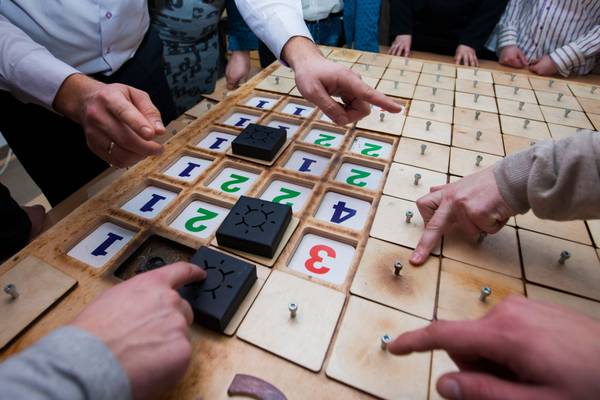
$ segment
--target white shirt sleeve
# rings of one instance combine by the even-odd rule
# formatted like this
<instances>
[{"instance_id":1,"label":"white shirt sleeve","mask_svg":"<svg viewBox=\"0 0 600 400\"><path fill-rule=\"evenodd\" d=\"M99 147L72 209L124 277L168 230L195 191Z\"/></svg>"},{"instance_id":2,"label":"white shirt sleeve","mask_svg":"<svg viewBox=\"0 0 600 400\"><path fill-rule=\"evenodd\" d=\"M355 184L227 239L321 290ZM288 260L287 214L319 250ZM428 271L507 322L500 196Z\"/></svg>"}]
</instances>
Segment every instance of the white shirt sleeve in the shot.
<instances>
[{"instance_id":1,"label":"white shirt sleeve","mask_svg":"<svg viewBox=\"0 0 600 400\"><path fill-rule=\"evenodd\" d=\"M298 36L302 36L312 40L311 34L305 24L300 0L235 0L241 14L248 25L254 32L278 58L281 58L281 52L286 43L293 37Z\"/></svg>"},{"instance_id":2,"label":"white shirt sleeve","mask_svg":"<svg viewBox=\"0 0 600 400\"><path fill-rule=\"evenodd\" d=\"M37 103L51 110L55 96L65 79L71 75L79 72L78 70L61 61L52 55L48 50L31 39L28 35L8 21L4 16L0 15L0 90L5 90L10 92L21 101Z\"/></svg>"}]
</instances>

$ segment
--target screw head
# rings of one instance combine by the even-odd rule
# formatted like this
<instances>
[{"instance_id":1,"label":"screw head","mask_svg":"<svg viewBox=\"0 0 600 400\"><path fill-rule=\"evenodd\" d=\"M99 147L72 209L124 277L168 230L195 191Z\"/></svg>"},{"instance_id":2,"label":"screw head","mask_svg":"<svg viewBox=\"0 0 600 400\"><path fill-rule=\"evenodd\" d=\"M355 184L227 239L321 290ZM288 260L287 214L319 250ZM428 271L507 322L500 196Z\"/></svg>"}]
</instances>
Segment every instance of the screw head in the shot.
<instances>
[{"instance_id":1,"label":"screw head","mask_svg":"<svg viewBox=\"0 0 600 400\"><path fill-rule=\"evenodd\" d=\"M485 302L487 297L489 297L492 293L492 289L489 287L484 287L481 289L480 300L483 302Z\"/></svg>"},{"instance_id":2,"label":"screw head","mask_svg":"<svg viewBox=\"0 0 600 400\"><path fill-rule=\"evenodd\" d=\"M380 341L381 349L383 350L387 350L387 347L388 345L392 340L391 336L389 334L385 334L381 336Z\"/></svg>"},{"instance_id":3,"label":"screw head","mask_svg":"<svg viewBox=\"0 0 600 400\"><path fill-rule=\"evenodd\" d=\"M293 318L295 318L298 310L298 304L296 303L289 303L288 305L288 309L290 313L290 317Z\"/></svg>"},{"instance_id":4,"label":"screw head","mask_svg":"<svg viewBox=\"0 0 600 400\"><path fill-rule=\"evenodd\" d=\"M403 266L401 262L400 261L396 261L394 265L394 275L399 276L401 271L403 268Z\"/></svg>"}]
</instances>

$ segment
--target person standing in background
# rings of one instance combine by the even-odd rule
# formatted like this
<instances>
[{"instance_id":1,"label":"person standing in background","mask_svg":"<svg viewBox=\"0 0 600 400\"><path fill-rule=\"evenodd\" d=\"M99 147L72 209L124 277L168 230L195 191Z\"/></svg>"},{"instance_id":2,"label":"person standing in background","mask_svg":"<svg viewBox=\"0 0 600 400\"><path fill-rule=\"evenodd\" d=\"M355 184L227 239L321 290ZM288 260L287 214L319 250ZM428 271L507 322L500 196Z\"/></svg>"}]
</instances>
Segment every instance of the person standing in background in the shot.
<instances>
[{"instance_id":1,"label":"person standing in background","mask_svg":"<svg viewBox=\"0 0 600 400\"><path fill-rule=\"evenodd\" d=\"M501 17L508 0L394 0L390 0L390 35L392 44L388 53L398 56L410 56L412 50L425 51L448 55L454 55L456 64L461 64L469 66L479 66L479 59L497 60L496 55L485 47L487 41Z\"/></svg>"}]
</instances>

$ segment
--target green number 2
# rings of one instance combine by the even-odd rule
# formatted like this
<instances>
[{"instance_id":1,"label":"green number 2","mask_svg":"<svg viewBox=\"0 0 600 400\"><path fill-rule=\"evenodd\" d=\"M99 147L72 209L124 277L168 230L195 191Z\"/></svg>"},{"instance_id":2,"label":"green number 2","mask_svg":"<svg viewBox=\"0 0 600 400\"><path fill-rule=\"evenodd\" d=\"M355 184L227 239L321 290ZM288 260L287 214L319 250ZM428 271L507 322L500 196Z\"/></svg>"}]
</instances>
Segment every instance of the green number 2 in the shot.
<instances>
[{"instance_id":1,"label":"green number 2","mask_svg":"<svg viewBox=\"0 0 600 400\"><path fill-rule=\"evenodd\" d=\"M289 189L282 187L280 190L280 192L285 194L283 194L275 197L272 201L275 203L281 203L282 201L292 199L297 197L301 194L300 192ZM285 204L291 206L295 203L290 202L286 202Z\"/></svg>"},{"instance_id":2,"label":"green number 2","mask_svg":"<svg viewBox=\"0 0 600 400\"><path fill-rule=\"evenodd\" d=\"M371 173L366 171L354 169L351 169L351 173L354 175L350 175L346 180L346 183L359 187L364 187L368 184L365 182L358 182L358 180L363 179L368 177L372 174Z\"/></svg>"},{"instance_id":3,"label":"green number 2","mask_svg":"<svg viewBox=\"0 0 600 400\"><path fill-rule=\"evenodd\" d=\"M326 143L332 141L336 138L335 136L321 133L319 136L319 139L315 140L314 144L319 145L325 147L331 147L331 143Z\"/></svg>"},{"instance_id":4,"label":"green number 2","mask_svg":"<svg viewBox=\"0 0 600 400\"><path fill-rule=\"evenodd\" d=\"M363 155L374 157L378 157L381 155L378 153L371 153L378 151L382 149L382 147L383 146L370 143L366 143L364 144L365 148L361 152L362 156Z\"/></svg>"},{"instance_id":5,"label":"green number 2","mask_svg":"<svg viewBox=\"0 0 600 400\"><path fill-rule=\"evenodd\" d=\"M198 208L197 212L202 215L190 219L185 223L185 227L188 231L197 233L205 230L208 226L201 224L197 224L200 222L210 220L216 218L219 214L202 208Z\"/></svg>"},{"instance_id":6,"label":"green number 2","mask_svg":"<svg viewBox=\"0 0 600 400\"><path fill-rule=\"evenodd\" d=\"M238 185L247 182L251 178L235 174L231 174L230 177L232 179L223 183L220 188L225 192L230 193L234 193L239 191L241 187L237 187L234 185Z\"/></svg>"}]
</instances>

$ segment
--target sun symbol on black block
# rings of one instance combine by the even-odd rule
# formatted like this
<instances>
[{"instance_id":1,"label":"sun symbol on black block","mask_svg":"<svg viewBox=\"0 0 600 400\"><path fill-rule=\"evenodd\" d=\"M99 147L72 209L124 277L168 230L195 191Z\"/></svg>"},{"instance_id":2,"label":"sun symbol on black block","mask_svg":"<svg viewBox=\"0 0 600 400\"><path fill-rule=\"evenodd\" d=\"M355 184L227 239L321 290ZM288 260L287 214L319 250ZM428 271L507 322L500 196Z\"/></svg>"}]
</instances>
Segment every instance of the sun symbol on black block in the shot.
<instances>
[{"instance_id":1,"label":"sun symbol on black block","mask_svg":"<svg viewBox=\"0 0 600 400\"><path fill-rule=\"evenodd\" d=\"M275 211L268 211L262 210L266 204L262 203L259 208L253 208L246 204L246 211L242 213L243 212L235 212L235 216L236 215L242 218L235 226L239 226L242 225L246 227L245 234L249 233L251 229L257 229L261 231L261 232L265 232L265 224L276 224L275 220L271 219L271 215L273 215Z\"/></svg>"},{"instance_id":2,"label":"sun symbol on black block","mask_svg":"<svg viewBox=\"0 0 600 400\"><path fill-rule=\"evenodd\" d=\"M216 300L217 296L217 292L220 292L221 288L233 289L234 288L232 284L228 283L232 274L234 274L234 270L229 270L225 264L226 259L221 259L219 263L215 266L209 264L208 260L204 260L203 264L207 274L207 278L202 284L201 292L211 293L212 299Z\"/></svg>"},{"instance_id":3,"label":"sun symbol on black block","mask_svg":"<svg viewBox=\"0 0 600 400\"><path fill-rule=\"evenodd\" d=\"M261 142L266 144L270 142L271 138L271 136L270 132L256 129L254 129L249 132L248 133L248 139L253 141L254 142Z\"/></svg>"}]
</instances>

